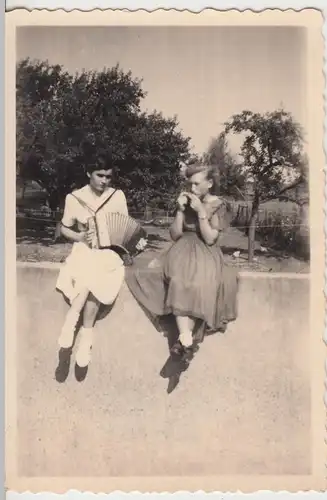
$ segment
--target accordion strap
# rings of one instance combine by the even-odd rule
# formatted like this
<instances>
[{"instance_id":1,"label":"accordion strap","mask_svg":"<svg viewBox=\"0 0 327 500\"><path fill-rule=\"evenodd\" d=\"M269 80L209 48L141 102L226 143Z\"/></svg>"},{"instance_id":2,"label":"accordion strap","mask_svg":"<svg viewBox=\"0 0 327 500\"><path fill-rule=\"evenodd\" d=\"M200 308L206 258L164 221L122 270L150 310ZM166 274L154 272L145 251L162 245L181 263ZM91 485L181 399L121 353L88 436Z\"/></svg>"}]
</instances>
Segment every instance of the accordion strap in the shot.
<instances>
[{"instance_id":1,"label":"accordion strap","mask_svg":"<svg viewBox=\"0 0 327 500\"><path fill-rule=\"evenodd\" d=\"M75 194L71 193L74 198L85 208L88 210L91 215L95 216L99 210L103 208L112 198L113 196L117 191L117 189L115 189L110 195L95 211L91 209L89 205L84 201L77 196Z\"/></svg>"}]
</instances>

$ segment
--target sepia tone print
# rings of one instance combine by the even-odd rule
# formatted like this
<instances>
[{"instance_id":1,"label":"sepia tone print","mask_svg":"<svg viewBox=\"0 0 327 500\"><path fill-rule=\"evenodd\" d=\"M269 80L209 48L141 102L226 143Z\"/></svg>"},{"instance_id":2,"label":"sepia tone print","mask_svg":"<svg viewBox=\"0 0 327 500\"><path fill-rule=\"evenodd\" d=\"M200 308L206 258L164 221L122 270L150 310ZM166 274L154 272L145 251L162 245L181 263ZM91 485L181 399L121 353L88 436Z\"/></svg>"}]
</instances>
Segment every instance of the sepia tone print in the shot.
<instances>
[{"instance_id":1,"label":"sepia tone print","mask_svg":"<svg viewBox=\"0 0 327 500\"><path fill-rule=\"evenodd\" d=\"M14 12L7 15L6 145L7 315L7 487L14 490L63 492L69 489L97 491L150 491L203 490L207 491L304 490L325 488L323 391L324 363L323 334L324 322L323 147L323 59L322 16L315 10L297 12L265 11L261 13L205 11L197 15L175 12L71 12Z\"/></svg>"}]
</instances>

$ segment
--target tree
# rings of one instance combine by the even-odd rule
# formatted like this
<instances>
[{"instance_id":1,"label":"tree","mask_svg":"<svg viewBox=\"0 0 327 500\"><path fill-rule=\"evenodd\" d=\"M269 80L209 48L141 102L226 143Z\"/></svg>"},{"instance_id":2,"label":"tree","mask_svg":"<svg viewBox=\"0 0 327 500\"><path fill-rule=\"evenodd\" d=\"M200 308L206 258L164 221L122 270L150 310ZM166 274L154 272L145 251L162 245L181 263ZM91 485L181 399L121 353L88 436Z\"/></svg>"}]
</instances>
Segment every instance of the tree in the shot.
<instances>
[{"instance_id":1,"label":"tree","mask_svg":"<svg viewBox=\"0 0 327 500\"><path fill-rule=\"evenodd\" d=\"M222 133L212 140L207 151L203 157L204 161L216 168L218 189L217 194L228 196L230 196L236 199L243 198L243 193L245 178L244 174L242 172L241 167L237 162L229 150L226 136L223 131Z\"/></svg>"},{"instance_id":2,"label":"tree","mask_svg":"<svg viewBox=\"0 0 327 500\"><path fill-rule=\"evenodd\" d=\"M142 112L140 105L145 95L140 80L134 78L130 72L124 72L117 66L97 72L84 72L71 76L59 66L51 66L46 63L32 63L28 59L17 65L17 172L20 177L39 182L47 191L53 209L61 206L66 195L72 188L81 186L86 180L85 173L88 164L97 164L99 155L106 156L117 171L116 185L124 189L130 206L135 209L143 209L153 196L167 197L166 193L174 193L179 181L179 164L189 158L189 140L179 132L177 118L165 118L159 112L148 113Z\"/></svg>"},{"instance_id":3,"label":"tree","mask_svg":"<svg viewBox=\"0 0 327 500\"><path fill-rule=\"evenodd\" d=\"M291 114L281 109L273 112L262 114L246 111L234 115L225 125L225 133L243 134L243 142L241 148L241 155L243 159L243 170L244 174L251 177L254 183L254 192L249 224L248 241L248 253L249 261L253 261L256 223L260 203L280 198L290 191L305 183L303 147L303 139L301 127L296 123Z\"/></svg>"},{"instance_id":4,"label":"tree","mask_svg":"<svg viewBox=\"0 0 327 500\"><path fill-rule=\"evenodd\" d=\"M142 113L138 115L134 126L126 130L126 141L128 147L123 158L117 161L118 171L117 182L129 196L130 204L135 207L143 209L152 199L158 199L159 208L168 208L180 184L180 162L187 161L189 154L189 139L184 137L177 129L178 125L176 117L170 118L164 118L161 113L155 112L150 114Z\"/></svg>"},{"instance_id":5,"label":"tree","mask_svg":"<svg viewBox=\"0 0 327 500\"><path fill-rule=\"evenodd\" d=\"M310 227L309 218L309 164L307 155L304 154L300 165L301 175L300 182L294 182L294 185L287 186L287 189L282 192L278 198L281 201L286 201L294 203L299 207L299 216L300 224L295 235L297 246L297 253L306 259L310 259L310 234L309 225Z\"/></svg>"},{"instance_id":6,"label":"tree","mask_svg":"<svg viewBox=\"0 0 327 500\"><path fill-rule=\"evenodd\" d=\"M57 184L54 178L52 165L47 160L47 156L51 155L51 141L52 133L57 125L56 120L57 116L53 106L61 89L67 89L72 81L72 77L58 65L50 65L46 62L40 62L32 63L28 58L17 63L16 73L16 175L25 182L33 179L48 191L50 206L57 209Z\"/></svg>"}]
</instances>

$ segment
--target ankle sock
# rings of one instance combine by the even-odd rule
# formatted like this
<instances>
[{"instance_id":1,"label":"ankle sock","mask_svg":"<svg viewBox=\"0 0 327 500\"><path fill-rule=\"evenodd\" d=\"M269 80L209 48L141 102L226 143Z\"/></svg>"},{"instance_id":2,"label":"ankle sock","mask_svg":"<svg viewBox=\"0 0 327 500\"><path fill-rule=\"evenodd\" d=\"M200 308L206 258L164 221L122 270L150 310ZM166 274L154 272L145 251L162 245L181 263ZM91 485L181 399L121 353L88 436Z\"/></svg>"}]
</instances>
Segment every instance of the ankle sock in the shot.
<instances>
[{"instance_id":1,"label":"ankle sock","mask_svg":"<svg viewBox=\"0 0 327 500\"><path fill-rule=\"evenodd\" d=\"M74 339L75 330L79 319L79 313L69 310L66 316L64 323L62 327L60 336L58 341L60 346L64 348L71 347Z\"/></svg>"},{"instance_id":2,"label":"ankle sock","mask_svg":"<svg viewBox=\"0 0 327 500\"><path fill-rule=\"evenodd\" d=\"M185 331L187 332L182 332L179 337L179 339L181 343L184 347L191 347L193 343L193 336L191 331Z\"/></svg>"},{"instance_id":3,"label":"ankle sock","mask_svg":"<svg viewBox=\"0 0 327 500\"><path fill-rule=\"evenodd\" d=\"M80 367L86 367L89 363L91 359L91 352L93 341L93 328L85 328L83 326L80 333L81 335L75 360Z\"/></svg>"}]
</instances>

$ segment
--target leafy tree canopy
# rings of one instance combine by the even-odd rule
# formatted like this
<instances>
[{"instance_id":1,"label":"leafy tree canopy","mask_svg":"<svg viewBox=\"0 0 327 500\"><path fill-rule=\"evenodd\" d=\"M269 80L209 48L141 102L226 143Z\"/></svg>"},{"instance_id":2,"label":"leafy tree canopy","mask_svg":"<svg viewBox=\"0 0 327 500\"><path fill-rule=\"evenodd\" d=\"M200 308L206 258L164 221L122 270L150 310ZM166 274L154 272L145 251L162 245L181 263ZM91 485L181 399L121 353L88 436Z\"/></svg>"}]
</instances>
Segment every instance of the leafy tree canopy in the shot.
<instances>
[{"instance_id":1,"label":"leafy tree canopy","mask_svg":"<svg viewBox=\"0 0 327 500\"><path fill-rule=\"evenodd\" d=\"M307 159L303 152L303 134L301 128L291 114L282 109L275 111L261 114L246 110L239 114L235 114L225 125L225 134L231 133L240 134L243 140L241 148L241 155L243 159L242 169L247 178L252 180L254 191L250 220L248 238L248 248L249 260L253 260L256 220L260 203L273 199L285 199L293 195L298 201L308 189Z\"/></svg>"},{"instance_id":2,"label":"leafy tree canopy","mask_svg":"<svg viewBox=\"0 0 327 500\"><path fill-rule=\"evenodd\" d=\"M59 65L50 65L46 62L33 62L26 58L17 65L16 78L17 116L17 174L20 178L39 182L47 191L53 209L61 205L65 195L75 187L81 186L86 180L85 173L87 164L96 164L99 153L106 155L117 171L116 184L124 190L132 208L142 209L153 197L160 197L165 202L167 195L174 196L180 180L180 164L189 159L189 138L184 137L178 129L179 125L176 117L166 118L159 112L146 113L141 111L140 103L146 95L142 88L141 81L133 77L130 72L123 72L118 66L98 72L84 72L72 76Z\"/></svg>"}]
</instances>

